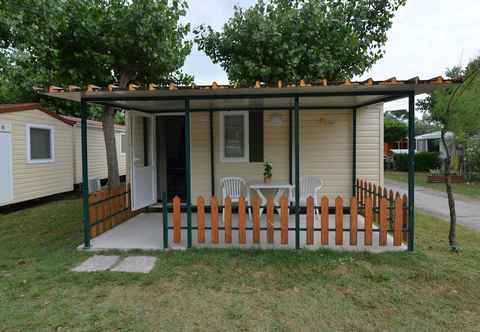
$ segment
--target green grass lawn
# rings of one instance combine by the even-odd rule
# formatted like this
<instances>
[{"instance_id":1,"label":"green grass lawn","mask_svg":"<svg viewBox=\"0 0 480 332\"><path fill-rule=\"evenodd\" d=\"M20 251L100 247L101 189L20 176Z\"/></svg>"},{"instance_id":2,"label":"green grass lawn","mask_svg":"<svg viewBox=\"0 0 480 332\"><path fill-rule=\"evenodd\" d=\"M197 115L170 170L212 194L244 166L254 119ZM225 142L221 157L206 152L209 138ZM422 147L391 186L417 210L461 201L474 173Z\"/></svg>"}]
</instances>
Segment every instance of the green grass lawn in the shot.
<instances>
[{"instance_id":1,"label":"green grass lawn","mask_svg":"<svg viewBox=\"0 0 480 332\"><path fill-rule=\"evenodd\" d=\"M469 183L464 183L452 184L454 193L461 194L471 197L476 198L480 198L480 182L471 182ZM439 191L445 191L445 185L442 183L431 183L427 182L427 177L428 173L424 173L416 172L416 185L421 186L427 187ZM398 181L408 183L408 172L390 171L385 171L385 178Z\"/></svg>"},{"instance_id":2,"label":"green grass lawn","mask_svg":"<svg viewBox=\"0 0 480 332\"><path fill-rule=\"evenodd\" d=\"M459 255L449 252L447 246L447 224L421 214L417 218L417 253L369 254L338 253L327 251L274 251L196 250L156 253L158 261L154 271L147 275L113 273L73 273L68 270L93 254L74 250L81 243L80 204L78 198L50 203L0 216L0 330L11 331L67 330L106 331L130 330L141 331L159 330L172 331L207 330L211 331L232 330L282 331L319 330L465 330L477 331L480 324L480 234L459 226L458 237L463 249Z\"/></svg>"}]
</instances>

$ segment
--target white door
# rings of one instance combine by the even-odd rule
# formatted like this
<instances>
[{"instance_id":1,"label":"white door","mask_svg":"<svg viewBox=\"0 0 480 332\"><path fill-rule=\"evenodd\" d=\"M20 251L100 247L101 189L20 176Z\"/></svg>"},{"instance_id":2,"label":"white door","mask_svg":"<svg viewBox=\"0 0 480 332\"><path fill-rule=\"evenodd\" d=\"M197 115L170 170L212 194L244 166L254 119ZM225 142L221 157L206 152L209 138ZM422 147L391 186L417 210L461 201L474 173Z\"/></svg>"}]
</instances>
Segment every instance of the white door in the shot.
<instances>
[{"instance_id":1,"label":"white door","mask_svg":"<svg viewBox=\"0 0 480 332\"><path fill-rule=\"evenodd\" d=\"M130 132L132 171L132 207L134 211L156 203L156 166L155 131L154 116L138 113L130 112L129 124L130 126Z\"/></svg>"},{"instance_id":2,"label":"white door","mask_svg":"<svg viewBox=\"0 0 480 332\"><path fill-rule=\"evenodd\" d=\"M0 123L0 188L0 206L9 203L13 198L13 194L12 153L11 125L12 124L6 123Z\"/></svg>"}]
</instances>

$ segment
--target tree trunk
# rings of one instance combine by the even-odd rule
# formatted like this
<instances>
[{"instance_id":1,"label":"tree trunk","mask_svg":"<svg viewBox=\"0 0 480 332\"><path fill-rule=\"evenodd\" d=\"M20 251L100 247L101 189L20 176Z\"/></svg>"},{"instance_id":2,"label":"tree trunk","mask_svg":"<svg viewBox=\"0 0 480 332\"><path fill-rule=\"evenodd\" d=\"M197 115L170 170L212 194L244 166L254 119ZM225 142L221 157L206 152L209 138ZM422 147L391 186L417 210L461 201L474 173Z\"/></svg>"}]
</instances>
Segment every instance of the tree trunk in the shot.
<instances>
[{"instance_id":1,"label":"tree trunk","mask_svg":"<svg viewBox=\"0 0 480 332\"><path fill-rule=\"evenodd\" d=\"M446 139L446 129L442 129L441 134L441 138L442 144L444 148L446 156L444 162L445 160L444 170L446 190L448 201L450 213L450 226L448 240L449 240L449 244L452 250L457 250L456 231L456 215L455 202L452 190L451 181L451 156Z\"/></svg>"},{"instance_id":2,"label":"tree trunk","mask_svg":"<svg viewBox=\"0 0 480 332\"><path fill-rule=\"evenodd\" d=\"M108 185L111 187L116 186L120 184L120 180L115 135L115 124L114 122L116 111L112 106L105 106L104 112L102 118L104 138L106 149L106 153L108 173ZM119 83L119 87L124 90L127 86L131 77L131 76L128 72L124 72L120 74Z\"/></svg>"},{"instance_id":3,"label":"tree trunk","mask_svg":"<svg viewBox=\"0 0 480 332\"><path fill-rule=\"evenodd\" d=\"M106 152L108 173L108 185L111 187L116 186L120 184L119 168L118 167L117 153L115 137L115 132L114 121L116 110L112 107L106 105L102 117L104 139L106 148Z\"/></svg>"}]
</instances>

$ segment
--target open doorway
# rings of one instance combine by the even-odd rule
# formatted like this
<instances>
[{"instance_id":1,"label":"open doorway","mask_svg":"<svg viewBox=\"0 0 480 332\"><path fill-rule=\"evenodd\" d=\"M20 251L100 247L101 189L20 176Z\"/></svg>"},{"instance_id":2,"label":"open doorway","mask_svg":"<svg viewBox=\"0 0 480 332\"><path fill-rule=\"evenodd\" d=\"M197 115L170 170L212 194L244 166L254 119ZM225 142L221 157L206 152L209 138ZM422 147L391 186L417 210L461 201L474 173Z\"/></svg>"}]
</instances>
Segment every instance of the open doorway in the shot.
<instances>
[{"instance_id":1,"label":"open doorway","mask_svg":"<svg viewBox=\"0 0 480 332\"><path fill-rule=\"evenodd\" d=\"M167 192L168 200L178 195L183 201L186 197L186 184L185 180L186 170L185 145L185 126L184 115L180 116L156 116L157 148L157 185L158 201L161 201L162 192Z\"/></svg>"}]
</instances>

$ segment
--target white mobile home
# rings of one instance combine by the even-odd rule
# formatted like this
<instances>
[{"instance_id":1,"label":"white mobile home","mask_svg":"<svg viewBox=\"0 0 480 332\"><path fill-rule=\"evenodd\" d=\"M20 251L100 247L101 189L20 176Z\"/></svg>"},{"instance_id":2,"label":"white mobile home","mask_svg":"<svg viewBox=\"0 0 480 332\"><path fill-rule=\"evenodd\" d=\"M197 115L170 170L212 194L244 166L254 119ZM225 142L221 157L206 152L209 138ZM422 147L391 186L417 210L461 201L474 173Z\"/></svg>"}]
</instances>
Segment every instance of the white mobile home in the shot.
<instances>
[{"instance_id":1,"label":"white mobile home","mask_svg":"<svg viewBox=\"0 0 480 332\"><path fill-rule=\"evenodd\" d=\"M79 122L77 118L61 116L42 107L37 103L28 103L24 104L14 104L0 105L0 206L7 205L74 190L75 184L81 184L81 154ZM107 179L106 155L101 123L92 120L88 126L88 134L93 138L89 143L89 155L91 166L89 174L89 178ZM125 146L125 130L122 126L118 126L116 136L118 148L118 157L121 176L125 174L125 153L121 153ZM122 136L124 143L122 148Z\"/></svg>"}]
</instances>

